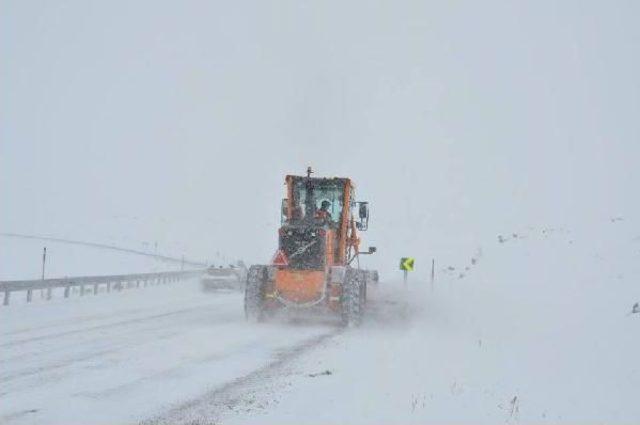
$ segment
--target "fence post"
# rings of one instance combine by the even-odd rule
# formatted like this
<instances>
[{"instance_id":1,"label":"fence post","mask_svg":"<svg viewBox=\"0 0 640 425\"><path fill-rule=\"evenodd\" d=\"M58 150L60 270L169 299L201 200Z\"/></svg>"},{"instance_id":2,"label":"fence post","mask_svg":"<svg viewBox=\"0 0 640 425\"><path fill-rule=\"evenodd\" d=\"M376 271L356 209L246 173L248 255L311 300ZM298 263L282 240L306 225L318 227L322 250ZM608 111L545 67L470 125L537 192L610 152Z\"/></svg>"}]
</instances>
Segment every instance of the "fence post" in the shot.
<instances>
[{"instance_id":1,"label":"fence post","mask_svg":"<svg viewBox=\"0 0 640 425\"><path fill-rule=\"evenodd\" d=\"M5 291L3 305L9 305L10 297L10 291L6 290L8 291Z\"/></svg>"},{"instance_id":2,"label":"fence post","mask_svg":"<svg viewBox=\"0 0 640 425\"><path fill-rule=\"evenodd\" d=\"M107 293L110 293L111 291L111 282L107 282Z\"/></svg>"},{"instance_id":3,"label":"fence post","mask_svg":"<svg viewBox=\"0 0 640 425\"><path fill-rule=\"evenodd\" d=\"M435 270L435 259L432 259L431 277L430 281L431 291L432 293L434 290Z\"/></svg>"},{"instance_id":4,"label":"fence post","mask_svg":"<svg viewBox=\"0 0 640 425\"><path fill-rule=\"evenodd\" d=\"M84 285L80 285L80 295L83 296L84 296L85 292L85 287Z\"/></svg>"},{"instance_id":5,"label":"fence post","mask_svg":"<svg viewBox=\"0 0 640 425\"><path fill-rule=\"evenodd\" d=\"M52 298L52 287L48 287L50 288L47 288L47 293L46 298L47 300L51 300Z\"/></svg>"},{"instance_id":6,"label":"fence post","mask_svg":"<svg viewBox=\"0 0 640 425\"><path fill-rule=\"evenodd\" d=\"M27 301L28 303L32 301L32 289L28 289L27 292Z\"/></svg>"},{"instance_id":7,"label":"fence post","mask_svg":"<svg viewBox=\"0 0 640 425\"><path fill-rule=\"evenodd\" d=\"M136 279L136 288L139 288L140 286L140 280L138 279Z\"/></svg>"},{"instance_id":8,"label":"fence post","mask_svg":"<svg viewBox=\"0 0 640 425\"><path fill-rule=\"evenodd\" d=\"M41 279L43 282L45 275L45 270L46 256L47 250L45 246L43 250L42 265L42 270ZM49 300L51 299L51 288L47 288L47 295L46 299ZM40 293L42 299L43 294L43 290L41 288Z\"/></svg>"},{"instance_id":9,"label":"fence post","mask_svg":"<svg viewBox=\"0 0 640 425\"><path fill-rule=\"evenodd\" d=\"M99 285L100 284L96 283L94 285L94 295L97 295L98 293Z\"/></svg>"},{"instance_id":10,"label":"fence post","mask_svg":"<svg viewBox=\"0 0 640 425\"><path fill-rule=\"evenodd\" d=\"M71 289L70 285L66 285L68 286L65 286L64 294L64 298L68 298L70 293L70 287Z\"/></svg>"}]
</instances>

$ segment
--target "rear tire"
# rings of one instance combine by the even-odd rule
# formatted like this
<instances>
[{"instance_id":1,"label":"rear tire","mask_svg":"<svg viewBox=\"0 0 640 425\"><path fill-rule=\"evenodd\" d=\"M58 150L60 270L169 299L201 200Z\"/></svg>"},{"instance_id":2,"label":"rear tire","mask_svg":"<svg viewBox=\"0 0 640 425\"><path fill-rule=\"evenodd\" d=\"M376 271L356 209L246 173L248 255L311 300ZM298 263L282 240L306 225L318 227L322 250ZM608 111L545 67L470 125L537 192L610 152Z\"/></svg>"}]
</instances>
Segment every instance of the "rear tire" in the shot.
<instances>
[{"instance_id":1,"label":"rear tire","mask_svg":"<svg viewBox=\"0 0 640 425\"><path fill-rule=\"evenodd\" d=\"M247 280L245 290L244 306L245 310L245 316L248 321L263 321L265 316L264 311L265 288L267 279L267 267L265 266L254 265L250 267L247 276Z\"/></svg>"},{"instance_id":2,"label":"rear tire","mask_svg":"<svg viewBox=\"0 0 640 425\"><path fill-rule=\"evenodd\" d=\"M342 321L343 325L353 327L358 326L361 324L364 311L366 291L366 284L363 273L359 270L353 269L348 269L345 276L345 281L342 290Z\"/></svg>"}]
</instances>

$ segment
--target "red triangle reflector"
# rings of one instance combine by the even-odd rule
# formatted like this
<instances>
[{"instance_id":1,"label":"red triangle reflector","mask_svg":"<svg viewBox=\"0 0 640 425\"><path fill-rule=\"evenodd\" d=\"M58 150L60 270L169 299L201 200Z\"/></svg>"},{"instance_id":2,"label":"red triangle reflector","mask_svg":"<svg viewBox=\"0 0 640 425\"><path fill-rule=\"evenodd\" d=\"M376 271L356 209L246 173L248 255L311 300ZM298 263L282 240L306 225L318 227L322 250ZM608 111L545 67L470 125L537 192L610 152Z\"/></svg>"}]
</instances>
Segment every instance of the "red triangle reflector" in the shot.
<instances>
[{"instance_id":1,"label":"red triangle reflector","mask_svg":"<svg viewBox=\"0 0 640 425\"><path fill-rule=\"evenodd\" d=\"M274 256L272 260L272 264L276 266L288 266L288 260L286 255L282 250L278 250Z\"/></svg>"}]
</instances>

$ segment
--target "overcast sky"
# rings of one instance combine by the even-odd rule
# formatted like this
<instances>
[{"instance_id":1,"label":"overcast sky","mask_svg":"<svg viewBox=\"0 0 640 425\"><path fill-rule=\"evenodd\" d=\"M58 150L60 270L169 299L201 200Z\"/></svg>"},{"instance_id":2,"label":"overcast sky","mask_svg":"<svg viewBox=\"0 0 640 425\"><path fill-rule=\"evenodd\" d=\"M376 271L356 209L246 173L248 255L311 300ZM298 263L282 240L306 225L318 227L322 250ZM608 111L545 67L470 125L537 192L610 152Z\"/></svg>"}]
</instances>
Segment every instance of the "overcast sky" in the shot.
<instances>
[{"instance_id":1,"label":"overcast sky","mask_svg":"<svg viewBox=\"0 0 640 425\"><path fill-rule=\"evenodd\" d=\"M268 261L276 247L284 175L314 167L318 175L347 176L356 180L359 199L371 201L372 219L363 243L377 245L380 252L368 264L390 274L402 255L418 257L418 275L424 275L431 257L445 260L453 254L492 242L499 232L519 231L529 226L569 226L638 213L640 134L640 3L633 1L449 1L445 2L243 1L12 1L1 2L0 20L0 231L68 237L140 248L157 242L164 253L202 258L243 258L249 263Z\"/></svg>"}]
</instances>

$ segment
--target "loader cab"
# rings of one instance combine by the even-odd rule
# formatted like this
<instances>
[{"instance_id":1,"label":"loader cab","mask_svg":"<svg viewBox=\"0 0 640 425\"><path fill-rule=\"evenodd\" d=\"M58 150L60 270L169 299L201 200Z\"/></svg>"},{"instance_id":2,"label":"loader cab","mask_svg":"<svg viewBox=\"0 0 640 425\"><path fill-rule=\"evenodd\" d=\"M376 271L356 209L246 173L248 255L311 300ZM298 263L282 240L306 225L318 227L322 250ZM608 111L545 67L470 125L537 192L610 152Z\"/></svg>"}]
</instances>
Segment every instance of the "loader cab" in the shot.
<instances>
[{"instance_id":1,"label":"loader cab","mask_svg":"<svg viewBox=\"0 0 640 425\"><path fill-rule=\"evenodd\" d=\"M332 178L311 178L292 176L288 182L288 186L287 211L285 211L285 221L292 223L312 225L321 225L318 215L323 203L328 204L328 218L324 220L328 224L337 224L341 222L344 208L346 187L349 183L346 179Z\"/></svg>"},{"instance_id":2,"label":"loader cab","mask_svg":"<svg viewBox=\"0 0 640 425\"><path fill-rule=\"evenodd\" d=\"M282 200L281 213L281 224L298 224L303 223L310 224L318 221L317 213L321 208L322 202L328 202L329 222L335 227L340 228L352 218L357 219L355 223L358 230L364 231L368 230L369 210L369 203L365 201L356 201L355 189L350 179L344 178L316 178L296 176L287 176L286 180L288 197Z\"/></svg>"},{"instance_id":3,"label":"loader cab","mask_svg":"<svg viewBox=\"0 0 640 425\"><path fill-rule=\"evenodd\" d=\"M369 213L367 202L355 202L355 191L350 179L344 178L315 178L308 176L290 176L286 176L287 198L283 199L281 211L281 222L279 248L286 256L289 268L319 270L332 265L346 265L352 256L358 251L356 229L362 231L367 230ZM323 203L327 206L326 210L328 214L319 212Z\"/></svg>"},{"instance_id":4,"label":"loader cab","mask_svg":"<svg viewBox=\"0 0 640 425\"><path fill-rule=\"evenodd\" d=\"M316 178L296 176L287 176L286 180L288 197L282 200L282 224L289 224L313 226L328 225L337 229L344 218L348 219L351 205L349 193L354 192L349 179L337 178ZM328 217L325 221L317 218L323 202L328 202ZM345 202L347 203L346 218L345 213Z\"/></svg>"},{"instance_id":5,"label":"loader cab","mask_svg":"<svg viewBox=\"0 0 640 425\"><path fill-rule=\"evenodd\" d=\"M332 178L316 178L297 176L286 176L287 196L282 203L282 225L279 231L279 249L287 258L287 267L294 269L309 270L323 270L327 266L336 264L342 224L349 215L349 208L344 208L345 203L349 206L348 189L349 184L348 179Z\"/></svg>"}]
</instances>

